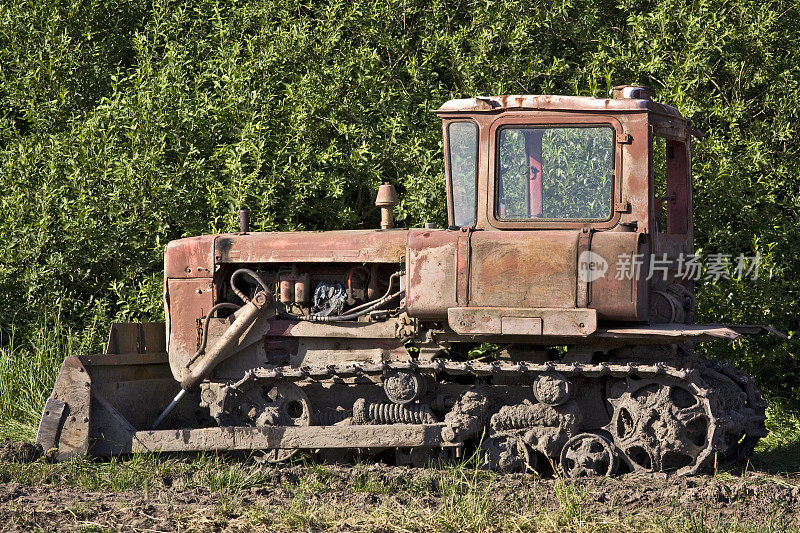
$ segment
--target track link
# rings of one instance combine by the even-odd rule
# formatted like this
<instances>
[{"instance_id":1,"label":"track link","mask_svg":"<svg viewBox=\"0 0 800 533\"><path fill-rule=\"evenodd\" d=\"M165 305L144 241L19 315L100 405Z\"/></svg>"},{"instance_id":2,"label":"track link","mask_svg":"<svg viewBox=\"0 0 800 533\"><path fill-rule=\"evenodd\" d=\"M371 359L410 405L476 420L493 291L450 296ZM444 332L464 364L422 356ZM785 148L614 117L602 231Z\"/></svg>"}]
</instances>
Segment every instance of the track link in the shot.
<instances>
[{"instance_id":1,"label":"track link","mask_svg":"<svg viewBox=\"0 0 800 533\"><path fill-rule=\"evenodd\" d=\"M523 387L533 385L540 376L562 376L569 380L578 378L591 380L599 385L602 379L616 383L617 392L604 396L613 408L608 425L594 430L600 443L608 441L628 469L635 471L670 470L682 475L696 474L721 460L742 458L750 453L758 439L766 434L764 425L766 403L762 401L750 377L739 372L727 364L710 361L694 356L682 362L680 367L665 363L643 364L635 362L583 364L512 362L462 362L442 360L370 363L350 362L324 366L257 368L247 371L241 379L222 388L222 400L219 404L221 418L230 419L227 415L240 391L250 390L256 383L292 383L300 385L367 378L375 384L392 371L410 371L429 376L430 380L468 378L488 383L494 378L513 381ZM538 425L535 419L508 422L505 427L491 427L488 416L461 417L460 425L474 424L480 418L479 432L454 426L448 440L511 439L527 439L529 447L535 447L536 436L545 430L555 434L559 449L571 438L583 432L574 417L558 426ZM436 422L425 403L391 404L382 410L396 414L397 422L429 424ZM361 400L357 400L353 410L326 413L323 420L311 422L325 424L346 423L348 416L358 420L359 412L369 412ZM574 403L550 408L568 414L575 409ZM553 457L552 439L546 455ZM392 422L382 415L380 423ZM363 418L352 423L370 423ZM485 390L491 390L493 385L484 385ZM677 456L681 457L681 461L670 460ZM527 463L530 451L524 453Z\"/></svg>"}]
</instances>

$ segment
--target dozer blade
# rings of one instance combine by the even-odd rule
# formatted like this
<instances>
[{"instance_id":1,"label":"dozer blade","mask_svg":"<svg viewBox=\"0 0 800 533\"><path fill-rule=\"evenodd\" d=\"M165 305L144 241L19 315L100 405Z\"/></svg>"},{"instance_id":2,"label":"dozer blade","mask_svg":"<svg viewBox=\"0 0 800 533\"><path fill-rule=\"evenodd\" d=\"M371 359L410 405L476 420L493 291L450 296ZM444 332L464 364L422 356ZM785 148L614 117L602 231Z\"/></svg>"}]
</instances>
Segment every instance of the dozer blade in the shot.
<instances>
[{"instance_id":1,"label":"dozer blade","mask_svg":"<svg viewBox=\"0 0 800 533\"><path fill-rule=\"evenodd\" d=\"M112 325L106 354L68 357L64 360L51 395L45 404L36 439L46 451L51 450L57 461L85 455L106 456L131 452L131 439L136 431L148 429L159 413L180 388L170 372L165 343L164 323L124 323ZM171 426L195 426L192 402L187 402L184 410L176 409L167 422Z\"/></svg>"}]
</instances>

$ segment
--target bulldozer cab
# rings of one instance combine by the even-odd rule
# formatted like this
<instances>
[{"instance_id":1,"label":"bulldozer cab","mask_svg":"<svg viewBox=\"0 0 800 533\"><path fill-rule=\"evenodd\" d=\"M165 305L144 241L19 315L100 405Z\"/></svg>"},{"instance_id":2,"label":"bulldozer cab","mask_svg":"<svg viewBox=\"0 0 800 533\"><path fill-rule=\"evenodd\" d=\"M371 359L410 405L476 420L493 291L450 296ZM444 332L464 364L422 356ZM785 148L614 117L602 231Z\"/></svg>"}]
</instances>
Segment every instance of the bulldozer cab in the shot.
<instances>
[{"instance_id":1,"label":"bulldozer cab","mask_svg":"<svg viewBox=\"0 0 800 533\"><path fill-rule=\"evenodd\" d=\"M623 86L615 88L613 99L543 96L508 96L453 100L443 105L437 112L443 121L449 226L482 230L516 230L586 228L596 231L634 231L652 235L653 243L666 252L692 248L691 220L690 155L688 123L675 108L650 101L646 88Z\"/></svg>"},{"instance_id":2,"label":"bulldozer cab","mask_svg":"<svg viewBox=\"0 0 800 533\"><path fill-rule=\"evenodd\" d=\"M689 131L688 123L675 108L653 102L643 87L622 86L615 88L613 99L564 96L504 96L451 100L436 111L443 121L449 227L461 231L454 306L524 308L595 309L599 321L655 322L674 321L680 316L654 317L650 307L650 297L679 282L673 269L661 280L648 278L649 258L658 257L675 266L679 256L693 253ZM636 261L634 272L617 275L629 261ZM592 273L589 280L581 268L604 268ZM568 334L582 334L576 326Z\"/></svg>"}]
</instances>

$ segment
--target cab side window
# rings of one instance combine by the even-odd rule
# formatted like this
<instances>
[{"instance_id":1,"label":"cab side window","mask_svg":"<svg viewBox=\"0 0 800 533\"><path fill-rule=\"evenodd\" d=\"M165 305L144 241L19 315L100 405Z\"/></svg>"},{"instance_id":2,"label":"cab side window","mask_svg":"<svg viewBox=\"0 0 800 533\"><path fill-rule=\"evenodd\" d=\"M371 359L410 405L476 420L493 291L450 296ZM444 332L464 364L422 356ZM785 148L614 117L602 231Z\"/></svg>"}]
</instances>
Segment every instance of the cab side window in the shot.
<instances>
[{"instance_id":1,"label":"cab side window","mask_svg":"<svg viewBox=\"0 0 800 533\"><path fill-rule=\"evenodd\" d=\"M653 199L657 230L662 233L673 234L686 234L688 230L689 182L689 174L688 149L686 143L656 136L653 141Z\"/></svg>"},{"instance_id":2,"label":"cab side window","mask_svg":"<svg viewBox=\"0 0 800 533\"><path fill-rule=\"evenodd\" d=\"M498 141L498 153L495 216L502 220L558 219L567 220L608 220L612 214L615 142L613 128L605 126L524 127L506 127L500 130Z\"/></svg>"},{"instance_id":3,"label":"cab side window","mask_svg":"<svg viewBox=\"0 0 800 533\"><path fill-rule=\"evenodd\" d=\"M461 227L474 225L476 220L476 191L477 169L477 147L478 135L476 123L463 121L450 123L447 130L449 160L448 165L451 195L451 208L450 219L455 226Z\"/></svg>"}]
</instances>

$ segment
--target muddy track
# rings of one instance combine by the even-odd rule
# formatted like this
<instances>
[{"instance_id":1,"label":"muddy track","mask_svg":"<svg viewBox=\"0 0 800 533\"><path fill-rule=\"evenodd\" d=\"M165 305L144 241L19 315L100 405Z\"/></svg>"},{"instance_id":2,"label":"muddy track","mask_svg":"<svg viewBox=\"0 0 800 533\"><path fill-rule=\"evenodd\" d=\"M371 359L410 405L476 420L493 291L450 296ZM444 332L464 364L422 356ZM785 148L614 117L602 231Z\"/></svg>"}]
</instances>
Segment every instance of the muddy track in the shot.
<instances>
[{"instance_id":1,"label":"muddy track","mask_svg":"<svg viewBox=\"0 0 800 533\"><path fill-rule=\"evenodd\" d=\"M203 488L186 488L183 479L154 477L147 491L89 492L67 487L48 485L30 486L12 482L0 483L0 522L7 531L28 531L34 528L62 531L90 528L127 531L246 530L268 527L278 530L293 529L426 530L419 522L403 516L434 516L453 497L436 482L443 471L373 464L366 466L270 466L274 474L270 482L243 490L212 492ZM796 527L800 508L800 487L795 480L773 477L757 472L739 476L730 475L685 477L629 474L618 478L589 480L573 483L521 474L488 477L476 494L485 496L496 513L498 530L523 502L528 511L539 517L567 508L580 516L597 516L612 522L677 520L679 524L696 521L713 524L765 524L769 520L777 530ZM300 518L289 516L293 509Z\"/></svg>"}]
</instances>

